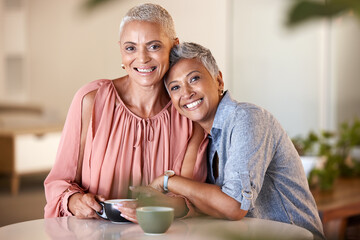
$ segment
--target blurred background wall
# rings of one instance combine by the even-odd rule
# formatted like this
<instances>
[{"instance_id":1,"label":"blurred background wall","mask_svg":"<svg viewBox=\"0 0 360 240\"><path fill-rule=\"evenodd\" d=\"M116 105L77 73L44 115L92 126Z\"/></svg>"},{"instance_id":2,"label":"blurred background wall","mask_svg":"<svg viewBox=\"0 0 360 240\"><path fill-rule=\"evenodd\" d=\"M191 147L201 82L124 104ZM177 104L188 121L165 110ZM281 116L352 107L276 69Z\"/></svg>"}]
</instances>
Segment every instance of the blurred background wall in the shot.
<instances>
[{"instance_id":1,"label":"blurred background wall","mask_svg":"<svg viewBox=\"0 0 360 240\"><path fill-rule=\"evenodd\" d=\"M79 87L90 81L101 78L115 78L126 73L120 68L121 58L118 44L118 27L121 19L130 7L146 2L158 3L167 9L174 18L177 32L181 41L194 41L211 49L225 78L225 85L237 100L252 102L264 107L275 115L290 135L306 134L309 130L334 129L339 123L360 115L360 26L356 19L346 15L330 21L324 20L306 24L294 29L287 29L284 24L290 0L184 0L180 1L158 0L114 0L102 5L91 11L87 12L82 9L83 0L0 0L0 102L35 103L41 105L49 116L59 119L64 119L73 95Z\"/></svg>"}]
</instances>

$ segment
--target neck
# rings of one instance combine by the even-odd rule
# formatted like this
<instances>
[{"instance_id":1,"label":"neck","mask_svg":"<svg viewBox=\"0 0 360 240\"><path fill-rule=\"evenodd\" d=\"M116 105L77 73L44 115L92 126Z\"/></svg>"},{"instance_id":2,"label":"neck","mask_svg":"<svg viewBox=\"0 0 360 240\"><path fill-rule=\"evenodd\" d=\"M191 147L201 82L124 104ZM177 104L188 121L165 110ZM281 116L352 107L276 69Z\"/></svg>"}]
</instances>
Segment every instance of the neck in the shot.
<instances>
[{"instance_id":1,"label":"neck","mask_svg":"<svg viewBox=\"0 0 360 240\"><path fill-rule=\"evenodd\" d=\"M210 134L214 121L216 115L217 109L221 100L222 100L223 96L222 95L220 96L215 108L209 111L207 119L201 122L198 122L205 131L209 134Z\"/></svg>"},{"instance_id":2,"label":"neck","mask_svg":"<svg viewBox=\"0 0 360 240\"><path fill-rule=\"evenodd\" d=\"M161 111L166 105L170 100L164 86L160 80L159 84L154 85L150 86L143 86L137 85L133 82L127 78L126 80L121 82L119 87L117 88L124 103L133 113L142 118L149 118L155 115Z\"/></svg>"},{"instance_id":3,"label":"neck","mask_svg":"<svg viewBox=\"0 0 360 240\"><path fill-rule=\"evenodd\" d=\"M210 134L212 128L213 122L214 119L213 118L211 122L201 122L203 123L198 122L201 127L209 134Z\"/></svg>"}]
</instances>

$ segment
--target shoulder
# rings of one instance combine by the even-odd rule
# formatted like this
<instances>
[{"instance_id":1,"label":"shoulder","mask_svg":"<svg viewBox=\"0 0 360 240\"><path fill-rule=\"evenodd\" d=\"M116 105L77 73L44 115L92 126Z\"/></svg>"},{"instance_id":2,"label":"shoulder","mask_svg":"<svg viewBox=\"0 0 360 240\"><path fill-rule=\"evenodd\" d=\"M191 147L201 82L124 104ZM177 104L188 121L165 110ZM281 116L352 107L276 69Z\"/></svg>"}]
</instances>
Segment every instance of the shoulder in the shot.
<instances>
[{"instance_id":1,"label":"shoulder","mask_svg":"<svg viewBox=\"0 0 360 240\"><path fill-rule=\"evenodd\" d=\"M80 88L77 91L74 97L72 102L72 106L79 106L75 108L79 108L84 110L88 111L93 108L92 107L94 102L95 96L97 92L102 86L106 85L111 84L111 80L105 79L100 79L88 83L84 85Z\"/></svg>"},{"instance_id":2,"label":"shoulder","mask_svg":"<svg viewBox=\"0 0 360 240\"><path fill-rule=\"evenodd\" d=\"M99 89L103 86L105 86L111 84L111 80L105 79L100 79L88 83L79 88L76 93L74 97L73 102L80 102L78 103L93 101L96 94Z\"/></svg>"},{"instance_id":3,"label":"shoulder","mask_svg":"<svg viewBox=\"0 0 360 240\"><path fill-rule=\"evenodd\" d=\"M237 119L239 118L253 121L265 120L271 117L271 114L265 109L259 106L252 103L242 102L241 103L237 103L234 113L234 118Z\"/></svg>"},{"instance_id":4,"label":"shoulder","mask_svg":"<svg viewBox=\"0 0 360 240\"><path fill-rule=\"evenodd\" d=\"M256 136L259 137L263 136L265 133L269 133L273 132L276 121L270 112L263 108L257 105L250 103L245 102L241 102L236 104L234 110L223 123L223 128L227 128L228 130L223 132L227 132L230 136L249 140Z\"/></svg>"},{"instance_id":5,"label":"shoulder","mask_svg":"<svg viewBox=\"0 0 360 240\"><path fill-rule=\"evenodd\" d=\"M170 118L172 130L173 134L178 133L178 134L190 136L192 133L193 129L193 125L192 121L184 116L181 115L176 109L172 103L171 102L170 109Z\"/></svg>"},{"instance_id":6,"label":"shoulder","mask_svg":"<svg viewBox=\"0 0 360 240\"><path fill-rule=\"evenodd\" d=\"M111 84L111 80L105 79L98 79L100 80L95 80L84 85L76 92L76 96L84 97L86 95L91 92L96 91L100 88L105 85L107 85Z\"/></svg>"}]
</instances>

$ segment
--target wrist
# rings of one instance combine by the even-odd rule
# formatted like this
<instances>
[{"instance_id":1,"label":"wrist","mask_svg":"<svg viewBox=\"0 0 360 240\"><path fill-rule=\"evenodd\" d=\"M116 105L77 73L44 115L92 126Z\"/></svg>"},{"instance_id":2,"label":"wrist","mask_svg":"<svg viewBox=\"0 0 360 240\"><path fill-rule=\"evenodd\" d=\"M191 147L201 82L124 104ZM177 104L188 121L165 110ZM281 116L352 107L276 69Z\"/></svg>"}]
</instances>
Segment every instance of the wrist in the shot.
<instances>
[{"instance_id":1,"label":"wrist","mask_svg":"<svg viewBox=\"0 0 360 240\"><path fill-rule=\"evenodd\" d=\"M168 186L169 179L175 175L175 172L172 170L169 170L165 171L163 179L163 189L166 193L167 192L169 191Z\"/></svg>"}]
</instances>

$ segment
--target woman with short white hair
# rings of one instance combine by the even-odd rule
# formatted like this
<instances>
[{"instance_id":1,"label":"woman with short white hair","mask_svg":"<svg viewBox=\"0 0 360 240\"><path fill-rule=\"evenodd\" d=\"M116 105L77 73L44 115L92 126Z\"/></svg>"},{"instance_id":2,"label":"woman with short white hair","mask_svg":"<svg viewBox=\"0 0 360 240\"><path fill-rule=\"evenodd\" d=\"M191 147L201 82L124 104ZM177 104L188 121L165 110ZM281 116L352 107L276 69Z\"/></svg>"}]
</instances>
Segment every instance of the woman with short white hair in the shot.
<instances>
[{"instance_id":1,"label":"woman with short white hair","mask_svg":"<svg viewBox=\"0 0 360 240\"><path fill-rule=\"evenodd\" d=\"M199 181L204 181L206 177L205 151L207 142L203 129L178 113L172 104L163 84L163 78L169 67L169 54L172 47L178 43L172 18L164 8L155 4L142 4L129 10L121 22L119 43L122 57L122 68L126 70L127 75L113 80L101 79L86 84L76 93L69 110L58 151L55 164L45 181L46 204L45 218L74 215L80 218L99 218L96 212L101 210L99 202L108 199L130 198L129 186L147 185L166 170L172 169L179 175ZM170 206L183 206L184 198L175 196L167 198L166 204ZM180 208L175 212L176 216L183 216L191 210L191 205Z\"/></svg>"}]
</instances>

